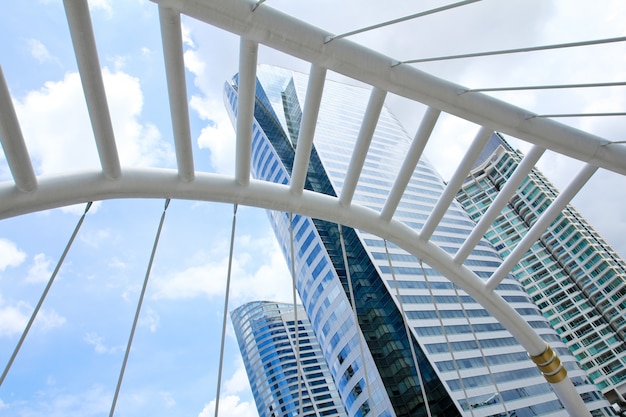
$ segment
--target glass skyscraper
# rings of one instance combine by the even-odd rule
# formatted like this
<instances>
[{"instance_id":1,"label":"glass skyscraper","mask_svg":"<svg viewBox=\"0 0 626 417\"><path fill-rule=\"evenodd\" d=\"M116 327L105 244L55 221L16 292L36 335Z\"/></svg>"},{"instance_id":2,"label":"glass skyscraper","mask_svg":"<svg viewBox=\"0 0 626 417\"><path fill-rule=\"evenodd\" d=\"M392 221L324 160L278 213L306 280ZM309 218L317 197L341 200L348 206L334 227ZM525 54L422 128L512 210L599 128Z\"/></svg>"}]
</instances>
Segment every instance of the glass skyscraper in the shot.
<instances>
[{"instance_id":1,"label":"glass skyscraper","mask_svg":"<svg viewBox=\"0 0 626 417\"><path fill-rule=\"evenodd\" d=\"M302 399L302 416L346 417L345 410L311 325L302 307L298 306L298 325L296 326L294 305L281 303L262 301L255 301L240 306L231 313L234 328L260 417L279 417L296 415L300 410L300 399ZM296 365L299 359L301 366Z\"/></svg>"},{"instance_id":2,"label":"glass skyscraper","mask_svg":"<svg viewBox=\"0 0 626 417\"><path fill-rule=\"evenodd\" d=\"M564 210L511 271L523 286L600 389L611 402L622 402L625 407L626 380L626 263L599 235L570 204ZM558 191L537 169L533 169L486 234L487 238L500 253L507 254L530 228L541 214L558 196ZM498 134L494 134L457 197L475 222L479 220L500 189L520 162L522 155L516 151Z\"/></svg>"},{"instance_id":3,"label":"glass skyscraper","mask_svg":"<svg viewBox=\"0 0 626 417\"><path fill-rule=\"evenodd\" d=\"M522 347L501 324L468 295L427 264L377 236L317 219L271 211L269 217L288 264L291 260L290 228L293 229L297 288L349 416L426 416L429 410L432 416L567 415L556 395ZM294 158L307 82L305 75L274 67L258 66L252 145L252 174L256 178L288 185ZM333 196L340 195L350 158L369 97L369 91L363 88L327 81L323 94L305 188ZM380 212L411 141L392 114L383 107L353 200ZM557 352L590 410L596 415L611 415L608 402L602 397L555 332L515 279L508 277L495 289ZM444 189L443 180L426 161L421 160L414 173L394 217L419 231ZM445 251L456 252L475 224L456 202L447 212L432 237ZM464 264L485 280L500 265L501 257L487 241L482 241ZM238 81L236 76L225 86L225 100L232 119L236 119Z\"/></svg>"}]
</instances>

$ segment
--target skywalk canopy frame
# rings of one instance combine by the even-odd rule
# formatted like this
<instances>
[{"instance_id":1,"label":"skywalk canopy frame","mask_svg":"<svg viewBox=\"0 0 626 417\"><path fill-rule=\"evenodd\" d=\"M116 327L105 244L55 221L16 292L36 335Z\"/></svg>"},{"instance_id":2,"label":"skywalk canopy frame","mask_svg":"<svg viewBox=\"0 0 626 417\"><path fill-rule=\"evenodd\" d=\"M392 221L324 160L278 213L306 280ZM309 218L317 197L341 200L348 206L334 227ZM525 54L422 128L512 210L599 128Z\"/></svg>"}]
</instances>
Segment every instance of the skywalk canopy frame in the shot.
<instances>
[{"instance_id":1,"label":"skywalk canopy frame","mask_svg":"<svg viewBox=\"0 0 626 417\"><path fill-rule=\"evenodd\" d=\"M177 170L121 168L103 86L101 69L86 0L64 0L66 12L101 164L101 170L79 171L70 169L62 176L35 176L4 77L0 71L0 137L14 181L0 183L0 218L90 201L124 198L168 198L224 202L295 213L342 224L378 235L428 263L473 297L503 324L533 357L541 358L550 349L535 332L502 298L492 291L498 281L516 261L513 257L486 283L463 265L466 252L473 249L475 241L452 257L429 238L459 185L459 180L476 157L485 133L496 130L536 145L528 164L530 170L543 150L547 149L588 163L559 202L567 204L598 166L626 176L626 147L588 133L575 129L480 93L464 94L468 89L430 75L343 38L326 42L332 34L281 13L260 2L241 0L152 0L159 4L168 89L176 150ZM317 95L307 95L291 184L283 185L250 179L250 151L256 64L259 43L311 63L310 91L322 91L326 71L331 70L374 87L367 119L353 153L344 192L337 198L304 190L304 181L320 100ZM187 15L240 36L239 100L235 175L231 177L195 171L191 149L181 41L180 14ZM441 111L482 126L482 133L461 166L427 223L427 231L421 233L392 218L399 201ZM351 193L356 185L369 144L368 136L373 127L367 124L375 119L388 92L425 104L429 108L381 213L351 202ZM572 384L558 368L550 381L565 406L574 417L590 415ZM542 230L550 224L547 211L537 223Z\"/></svg>"}]
</instances>

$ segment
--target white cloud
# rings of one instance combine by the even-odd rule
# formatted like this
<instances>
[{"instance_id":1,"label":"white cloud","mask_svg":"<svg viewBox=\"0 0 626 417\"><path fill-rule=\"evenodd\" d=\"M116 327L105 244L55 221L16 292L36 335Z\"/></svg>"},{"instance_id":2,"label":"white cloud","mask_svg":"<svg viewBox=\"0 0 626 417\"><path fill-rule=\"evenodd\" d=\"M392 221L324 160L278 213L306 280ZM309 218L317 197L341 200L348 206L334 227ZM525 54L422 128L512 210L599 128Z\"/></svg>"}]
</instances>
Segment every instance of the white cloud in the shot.
<instances>
[{"instance_id":1,"label":"white cloud","mask_svg":"<svg viewBox=\"0 0 626 417\"><path fill-rule=\"evenodd\" d=\"M48 81L41 90L29 92L22 100L17 100L15 106L36 171L41 174L68 172L68 166L75 170L99 169L100 165L78 73L67 73L62 81ZM103 76L118 151L121 163L126 166L153 166L159 164L171 165L174 160L171 144L162 141L158 130L153 124L139 122L143 104L143 96L138 79L120 71L112 73L104 67ZM66 123L67 114L72 114L72 123Z\"/></svg>"},{"instance_id":2,"label":"white cloud","mask_svg":"<svg viewBox=\"0 0 626 417\"><path fill-rule=\"evenodd\" d=\"M197 139L198 147L211 150L210 161L216 172L230 175L234 175L235 149L235 131L222 103L206 97L202 98L194 94L191 99L190 104L191 108L197 112L201 119L208 121L207 125L201 131Z\"/></svg>"},{"instance_id":3,"label":"white cloud","mask_svg":"<svg viewBox=\"0 0 626 417\"><path fill-rule=\"evenodd\" d=\"M111 230L107 228L108 229L99 229L99 230L81 233L80 240L84 243L92 247L97 248L100 244L102 242L110 238L111 238Z\"/></svg>"},{"instance_id":4,"label":"white cloud","mask_svg":"<svg viewBox=\"0 0 626 417\"><path fill-rule=\"evenodd\" d=\"M230 296L233 306L252 300L259 299L290 302L292 298L291 279L283 257L273 236L253 239L243 237L238 238L236 252L232 264ZM153 297L157 299L177 299L192 298L201 296L212 297L223 297L226 283L228 267L228 254L221 254L216 257L207 257L193 265L165 276L155 277L153 284L155 291ZM217 245L223 247L228 247L228 245Z\"/></svg>"},{"instance_id":5,"label":"white cloud","mask_svg":"<svg viewBox=\"0 0 626 417\"><path fill-rule=\"evenodd\" d=\"M15 267L20 265L24 261L26 257L26 253L18 249L14 242L0 237L0 271L4 271L8 267Z\"/></svg>"},{"instance_id":6,"label":"white cloud","mask_svg":"<svg viewBox=\"0 0 626 417\"><path fill-rule=\"evenodd\" d=\"M67 319L59 314L54 310L46 311L48 310L40 310L37 316L35 323L39 326L44 330L48 330L60 327L66 323Z\"/></svg>"},{"instance_id":7,"label":"white cloud","mask_svg":"<svg viewBox=\"0 0 626 417\"><path fill-rule=\"evenodd\" d=\"M21 333L24 329L29 319L29 317L25 311L27 306L23 303L15 305L2 305L2 299L0 299L0 336L10 336Z\"/></svg>"},{"instance_id":8,"label":"white cloud","mask_svg":"<svg viewBox=\"0 0 626 417\"><path fill-rule=\"evenodd\" d=\"M114 257L109 261L108 266L114 268L119 269L123 269L127 268L127 264L123 261L116 257Z\"/></svg>"},{"instance_id":9,"label":"white cloud","mask_svg":"<svg viewBox=\"0 0 626 417\"><path fill-rule=\"evenodd\" d=\"M42 253L41 253L34 256L33 261L33 265L29 269L25 281L30 283L47 282L50 278L52 274L52 270L50 267L52 263L51 259L47 257Z\"/></svg>"},{"instance_id":10,"label":"white cloud","mask_svg":"<svg viewBox=\"0 0 626 417\"><path fill-rule=\"evenodd\" d=\"M89 6L91 10L100 10L104 12L106 17L110 19L113 15L113 9L111 4L111 0L89 0Z\"/></svg>"},{"instance_id":11,"label":"white cloud","mask_svg":"<svg viewBox=\"0 0 626 417\"><path fill-rule=\"evenodd\" d=\"M34 417L94 417L108 414L111 402L112 394L99 385L94 385L84 391L70 393L55 391L49 392L43 391L38 393L36 401L10 403L5 404L7 409L13 409L15 415Z\"/></svg>"},{"instance_id":12,"label":"white cloud","mask_svg":"<svg viewBox=\"0 0 626 417\"><path fill-rule=\"evenodd\" d=\"M220 399L219 410L220 415L223 415L233 417L258 417L258 413L255 405L251 402L243 401L237 395L229 395ZM215 415L216 400L213 400L208 404L204 408L198 415L198 417L210 417Z\"/></svg>"},{"instance_id":13,"label":"white cloud","mask_svg":"<svg viewBox=\"0 0 626 417\"><path fill-rule=\"evenodd\" d=\"M160 317L158 313L153 309L149 307L145 307L142 311L139 321L139 325L148 328L151 333L155 333L158 328L160 323Z\"/></svg>"},{"instance_id":14,"label":"white cloud","mask_svg":"<svg viewBox=\"0 0 626 417\"><path fill-rule=\"evenodd\" d=\"M183 22L182 22L181 26L181 30L182 34L183 44L191 48L195 48L195 45L191 36L190 28Z\"/></svg>"},{"instance_id":15,"label":"white cloud","mask_svg":"<svg viewBox=\"0 0 626 417\"><path fill-rule=\"evenodd\" d=\"M206 63L202 59L200 55L194 49L189 49L184 52L184 59L185 67L198 78L205 76ZM192 38L185 38L190 40Z\"/></svg>"},{"instance_id":16,"label":"white cloud","mask_svg":"<svg viewBox=\"0 0 626 417\"><path fill-rule=\"evenodd\" d=\"M225 282L227 267L226 260L222 260L217 262L209 262L199 265L189 267L164 278L155 278L154 283L155 291L154 298L159 299L172 299L191 298L203 295L210 297L223 293L225 286ZM233 271L237 274L239 270L238 265L234 262L233 267Z\"/></svg>"},{"instance_id":17,"label":"white cloud","mask_svg":"<svg viewBox=\"0 0 626 417\"><path fill-rule=\"evenodd\" d=\"M5 303L0 296L0 336L12 336L23 332L34 309L31 305L23 301L15 303ZM66 322L66 318L62 316L54 310L50 310L40 309L33 326L44 331L63 326Z\"/></svg>"},{"instance_id":18,"label":"white cloud","mask_svg":"<svg viewBox=\"0 0 626 417\"><path fill-rule=\"evenodd\" d=\"M176 402L173 396L170 392L160 392L161 397L166 407L170 408L176 405Z\"/></svg>"},{"instance_id":19,"label":"white cloud","mask_svg":"<svg viewBox=\"0 0 626 417\"><path fill-rule=\"evenodd\" d=\"M215 29L189 22L189 26L183 26L184 37L187 48L184 54L185 66L193 75L193 81L199 92L191 96L190 106L202 120L208 121L206 125L201 131L197 138L199 149L210 149L210 161L213 169L219 173L230 174L234 173L235 137L234 129L226 112L222 97L223 86L225 81L233 76L238 71L235 64L238 49L236 36L232 38L225 37L219 45L209 44L201 40L221 35ZM210 65L216 59L229 65ZM194 42L193 37L197 38L199 42Z\"/></svg>"},{"instance_id":20,"label":"white cloud","mask_svg":"<svg viewBox=\"0 0 626 417\"><path fill-rule=\"evenodd\" d=\"M231 394L250 393L250 387L248 378L242 358L238 355L237 366L231 377L224 383L224 389L226 394Z\"/></svg>"},{"instance_id":21,"label":"white cloud","mask_svg":"<svg viewBox=\"0 0 626 417\"><path fill-rule=\"evenodd\" d=\"M95 352L99 354L113 354L119 351L123 351L125 347L121 345L117 346L109 346L105 344L103 337L94 332L90 332L85 335L83 340L90 345L94 346Z\"/></svg>"},{"instance_id":22,"label":"white cloud","mask_svg":"<svg viewBox=\"0 0 626 417\"><path fill-rule=\"evenodd\" d=\"M53 58L44 44L40 41L36 39L28 39L27 42L31 54L39 63L43 63L50 60L53 60Z\"/></svg>"}]
</instances>

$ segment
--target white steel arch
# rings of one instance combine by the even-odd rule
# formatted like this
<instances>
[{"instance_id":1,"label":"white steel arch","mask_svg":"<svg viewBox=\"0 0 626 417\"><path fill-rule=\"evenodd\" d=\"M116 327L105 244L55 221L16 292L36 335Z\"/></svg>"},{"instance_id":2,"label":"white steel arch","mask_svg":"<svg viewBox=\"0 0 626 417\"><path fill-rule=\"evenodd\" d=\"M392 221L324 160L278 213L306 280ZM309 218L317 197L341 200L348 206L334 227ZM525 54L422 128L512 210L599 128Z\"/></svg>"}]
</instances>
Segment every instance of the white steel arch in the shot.
<instances>
[{"instance_id":1,"label":"white steel arch","mask_svg":"<svg viewBox=\"0 0 626 417\"><path fill-rule=\"evenodd\" d=\"M430 241L428 232L422 235L392 217L406 184L407 178L415 167L440 112L448 113L483 126L474 148L479 152L486 133L497 130L535 145L538 153L548 149L587 163L558 204L567 204L599 166L626 176L626 147L548 119L535 117L533 113L479 93L468 93L466 88L432 76L345 39L328 40L331 34L250 0L154 0L159 9L178 169L159 169L121 168L111 125L96 45L86 0L65 0L66 11L101 164L101 170L79 171L70 169L62 175L37 177L33 170L4 76L0 71L0 138L14 180L0 183L0 219L47 209L91 201L126 198L165 198L223 202L302 214L364 230L387 239L428 263L462 288L495 316L540 364L545 363L546 344L518 314L492 290L497 284L497 276L485 283L463 265L464 256L452 257ZM250 128L252 124L255 71L259 43L312 63L311 90L322 92L325 70L331 70L373 86L380 96L389 91L430 107L382 212L351 203L349 181L338 198L303 190L303 176L307 167L313 126L317 116L320 98L308 100L304 110L302 135L299 141L293 184L283 185L250 179ZM181 13L241 36L239 122L235 177L195 171L191 148L181 34ZM434 229L451 202L475 157L476 153L468 156L458 169L428 222L429 229ZM581 399L568 378L557 378L553 385L560 399L573 416L589 415ZM367 145L359 141L352 153L357 159L368 153ZM557 206L537 222L545 227L559 211ZM360 170L357 163L350 172L355 188ZM512 267L518 261L515 250L504 263ZM501 270L498 275L504 276L509 270ZM531 169L537 159L528 163Z\"/></svg>"}]
</instances>

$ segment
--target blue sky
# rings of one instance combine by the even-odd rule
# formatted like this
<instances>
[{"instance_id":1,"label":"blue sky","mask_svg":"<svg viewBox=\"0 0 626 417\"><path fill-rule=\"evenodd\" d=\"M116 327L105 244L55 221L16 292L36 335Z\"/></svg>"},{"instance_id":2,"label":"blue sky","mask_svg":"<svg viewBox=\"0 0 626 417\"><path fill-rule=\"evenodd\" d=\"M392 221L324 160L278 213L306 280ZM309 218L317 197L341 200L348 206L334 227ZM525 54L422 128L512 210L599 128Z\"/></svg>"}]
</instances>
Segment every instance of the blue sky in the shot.
<instances>
[{"instance_id":1,"label":"blue sky","mask_svg":"<svg viewBox=\"0 0 626 417\"><path fill-rule=\"evenodd\" d=\"M107 416L164 201L155 200L114 200L94 204L22 349L0 391L0 416ZM209 416L215 394L232 205L174 200L169 207L116 410L116 416ZM55 0L7 1L0 16L0 60L37 174L50 175L97 166L98 162L62 4ZM400 59L623 36L626 5L621 0L590 2L528 0L507 2L486 1L435 17L357 36L356 40ZM175 167L156 4L141 0L97 0L89 3L122 165ZM0 367L4 367L83 210L83 205L11 218L0 222ZM232 174L234 132L224 110L221 93L223 82L237 71L238 38L185 17L183 23L194 162L197 170ZM425 64L421 69L472 87L503 85L619 81L626 79L626 52L622 44L594 49L485 59L441 64ZM253 299L291 301L290 277L263 211L244 207L239 209L230 310ZM392 0L380 11L380 2L330 1L309 2L268 0L263 7L274 7L338 33L445 4L440 1L423 2L417 10L414 2ZM623 177L600 171L574 202L620 253L626 255L626 182ZM499 93L499 97L537 112L625 111L626 107L624 90L527 93ZM227 335L221 415L249 417L256 414L231 328ZM444 117L426 153L446 178L478 128L450 117ZM623 118L564 120L611 140L623 140ZM550 153L541 160L541 168L561 188L579 165ZM412 136L423 108L390 96L388 103ZM306 71L309 65L261 47L258 61ZM0 181L11 180L3 155L0 160Z\"/></svg>"}]
</instances>

